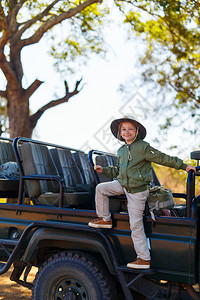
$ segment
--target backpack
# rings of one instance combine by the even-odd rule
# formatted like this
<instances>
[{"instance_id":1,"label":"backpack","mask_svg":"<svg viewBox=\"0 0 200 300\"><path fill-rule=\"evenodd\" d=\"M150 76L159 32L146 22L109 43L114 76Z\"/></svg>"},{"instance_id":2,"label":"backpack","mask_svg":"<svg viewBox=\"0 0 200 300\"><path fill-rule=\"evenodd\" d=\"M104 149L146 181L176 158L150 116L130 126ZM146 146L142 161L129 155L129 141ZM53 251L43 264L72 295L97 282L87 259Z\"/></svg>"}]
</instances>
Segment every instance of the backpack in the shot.
<instances>
[{"instance_id":1,"label":"backpack","mask_svg":"<svg viewBox=\"0 0 200 300\"><path fill-rule=\"evenodd\" d=\"M174 207L175 203L171 189L168 189L163 186L154 186L149 189L149 195L147 199L152 219L156 220L154 215L153 212L154 208L155 210L164 209L168 209Z\"/></svg>"},{"instance_id":2,"label":"backpack","mask_svg":"<svg viewBox=\"0 0 200 300\"><path fill-rule=\"evenodd\" d=\"M1 165L0 166L0 178L7 179L9 179L18 180L20 177L17 164L18 163L10 161L5 163Z\"/></svg>"}]
</instances>

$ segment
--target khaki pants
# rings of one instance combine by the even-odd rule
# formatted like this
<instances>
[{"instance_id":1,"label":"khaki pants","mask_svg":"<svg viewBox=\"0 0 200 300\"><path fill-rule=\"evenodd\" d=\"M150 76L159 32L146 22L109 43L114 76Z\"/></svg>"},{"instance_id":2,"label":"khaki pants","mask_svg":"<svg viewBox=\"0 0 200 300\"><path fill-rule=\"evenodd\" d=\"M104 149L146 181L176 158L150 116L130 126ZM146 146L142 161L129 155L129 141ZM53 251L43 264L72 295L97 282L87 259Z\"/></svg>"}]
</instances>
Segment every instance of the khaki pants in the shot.
<instances>
[{"instance_id":1,"label":"khaki pants","mask_svg":"<svg viewBox=\"0 0 200 300\"><path fill-rule=\"evenodd\" d=\"M109 196L125 194L127 198L128 204L128 210L130 221L131 236L133 241L134 246L137 256L138 257L144 260L150 260L150 255L148 247L147 242L146 236L144 231L143 218L145 203L149 194L149 189L143 192L139 192L134 194L128 193L126 189L120 185L120 184L117 180L113 180L115 181L101 183L97 185L96 190L96 199L95 197L96 205L96 211L98 216L103 218L105 221L109 221L111 217L109 210Z\"/></svg>"}]
</instances>

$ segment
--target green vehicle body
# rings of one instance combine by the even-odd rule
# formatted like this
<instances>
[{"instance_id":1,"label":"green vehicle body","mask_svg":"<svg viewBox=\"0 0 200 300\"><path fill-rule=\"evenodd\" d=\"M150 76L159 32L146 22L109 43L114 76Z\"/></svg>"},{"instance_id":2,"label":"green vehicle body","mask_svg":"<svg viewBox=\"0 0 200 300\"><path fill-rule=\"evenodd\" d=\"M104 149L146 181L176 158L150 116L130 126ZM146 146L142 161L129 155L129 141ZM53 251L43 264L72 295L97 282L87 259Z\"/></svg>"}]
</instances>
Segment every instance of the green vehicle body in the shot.
<instances>
[{"instance_id":1,"label":"green vehicle body","mask_svg":"<svg viewBox=\"0 0 200 300\"><path fill-rule=\"evenodd\" d=\"M151 269L144 271L127 270L126 264L133 260L136 256L130 235L129 220L128 215L125 211L112 213L113 223L113 228L108 230L90 228L87 223L96 217L94 206L94 186L89 188L85 183L85 190L90 190L93 204L89 208L64 206L61 199L57 205L38 205L29 201L28 197L25 193L25 181L32 181L25 173L20 173L19 189L12 199L16 199L14 203L0 203L0 259L5 262L1 267L0 274L5 273L13 263L14 268L11 279L28 288L34 289L34 283L27 282L27 276L32 266L40 267L50 258L62 253L79 253L88 254L98 260L120 290L116 299L138 299L134 292L139 293L149 299L199 299L192 286L199 284L200 273L199 254L199 235L200 197L195 197L194 184L196 175L191 171L188 176L187 189L187 194L174 194L174 197L185 198L185 204L174 208L180 215L157 216L154 222L148 214L144 216L145 229L151 251ZM17 150L22 143L37 143L37 141L19 138L14 140L12 147L15 152L17 164L20 164ZM70 298L74 290L66 289L63 299L91 299L90 296L81 297L79 292L79 298ZM89 159L92 165L92 156L106 154L96 151L91 151ZM24 279L20 279L21 274L25 270ZM199 153L195 153L194 158L199 159ZM61 299L55 296L46 299ZM35 293L32 299L38 299ZM41 175L37 180L44 180ZM180 216L183 210L185 216ZM45 144L52 147L57 145ZM13 141L3 141L2 142L9 143ZM124 202L124 198L117 201ZM7 196L5 191L2 196ZM94 178L98 175L94 173ZM159 289L159 293L154 292ZM11 199L10 195L6 198Z\"/></svg>"}]
</instances>

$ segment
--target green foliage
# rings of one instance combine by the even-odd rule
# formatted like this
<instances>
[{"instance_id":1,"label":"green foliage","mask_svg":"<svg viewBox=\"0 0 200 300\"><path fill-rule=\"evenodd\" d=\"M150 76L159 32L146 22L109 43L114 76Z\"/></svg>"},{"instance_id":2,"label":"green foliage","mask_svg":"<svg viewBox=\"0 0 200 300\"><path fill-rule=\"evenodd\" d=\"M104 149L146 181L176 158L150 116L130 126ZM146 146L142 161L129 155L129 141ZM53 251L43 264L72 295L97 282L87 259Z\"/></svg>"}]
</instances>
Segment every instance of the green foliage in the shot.
<instances>
[{"instance_id":1,"label":"green foliage","mask_svg":"<svg viewBox=\"0 0 200 300\"><path fill-rule=\"evenodd\" d=\"M200 57L199 53L200 41L200 2L191 0L182 0L177 1L171 0L159 0L147 1L139 0L133 1L124 0L123 2L119 1L115 1L125 16L124 22L129 23L134 33L138 33L145 43L144 55L141 56L140 61L143 72L142 73L143 82L151 85L153 89L157 88L159 95L163 93L164 97L157 105L163 107L168 101L167 95L172 92L174 96L174 100L171 104L171 111L174 115L178 108L180 117L182 111L185 113L184 109L187 107L188 117L193 117L195 122L198 120L200 112ZM174 124L167 121L165 125L167 127ZM167 100L164 103L163 99Z\"/></svg>"},{"instance_id":2,"label":"green foliage","mask_svg":"<svg viewBox=\"0 0 200 300\"><path fill-rule=\"evenodd\" d=\"M104 55L106 51L101 30L101 28L107 24L107 15L109 14L109 10L107 6L102 4L93 3L71 17L67 17L60 22L56 21L52 26L45 31L45 36L48 40L49 52L55 59L55 65L58 71L68 70L72 71L75 66L73 63L75 60L80 61L85 63L91 54L100 54ZM75 9L86 1L82 0L58 1L32 0L34 1L26 1L20 8L16 17L18 24L18 30L23 31L22 35L22 39L31 37L34 33L38 32L43 25L49 21L53 23L55 18ZM8 1L4 0L1 4L6 15L13 10L19 1L13 0ZM25 24L29 24L25 30L24 31ZM80 55L82 59L78 59Z\"/></svg>"},{"instance_id":3,"label":"green foliage","mask_svg":"<svg viewBox=\"0 0 200 300\"><path fill-rule=\"evenodd\" d=\"M106 21L106 15L110 12L107 6L100 5L95 3L95 4L89 6L69 19L62 22L59 26L55 26L50 30L48 31L48 35L45 36L49 38L48 43L50 47L49 53L55 58L55 65L58 71L63 71L70 70L72 73L75 67L74 62L79 63L77 62L85 63L90 55L92 53L101 54L105 54L105 46L103 42L103 38L101 28ZM26 1L19 18L18 21L22 20L22 24L30 18L33 19L38 17L47 7L49 10L48 14L43 17L38 19L29 30L31 33L39 28L45 22L53 17L60 15L76 7L85 1L73 0L75 1L60 1L49 9L50 1ZM26 35L29 33L26 30Z\"/></svg>"},{"instance_id":4,"label":"green foliage","mask_svg":"<svg viewBox=\"0 0 200 300\"><path fill-rule=\"evenodd\" d=\"M95 54L103 56L103 58L107 50L104 41L103 35L101 31L102 27L109 23L106 18L109 13L109 10L106 6L102 7L96 4L88 7L80 14L70 19L70 25L65 22L61 25L60 31L62 32L62 40L58 41L55 30L52 31L50 35L51 40L50 41L51 47L50 54L54 57L56 62L55 65L58 71L63 72L67 70L73 71L80 67L80 64L84 64L87 62L88 58Z\"/></svg>"}]
</instances>

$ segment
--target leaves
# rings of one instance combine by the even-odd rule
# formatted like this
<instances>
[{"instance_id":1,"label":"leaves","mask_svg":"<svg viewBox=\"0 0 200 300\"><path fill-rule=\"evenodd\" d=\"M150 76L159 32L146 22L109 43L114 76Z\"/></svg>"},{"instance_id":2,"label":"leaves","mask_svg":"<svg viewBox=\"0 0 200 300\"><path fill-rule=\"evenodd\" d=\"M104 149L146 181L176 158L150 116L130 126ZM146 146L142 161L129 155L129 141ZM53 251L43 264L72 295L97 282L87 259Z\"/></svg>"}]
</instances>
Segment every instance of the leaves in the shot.
<instances>
[{"instance_id":1,"label":"leaves","mask_svg":"<svg viewBox=\"0 0 200 300\"><path fill-rule=\"evenodd\" d=\"M85 63L91 54L96 53L104 53L103 38L101 31L102 24L105 17L109 12L106 5L100 5L100 0L69 0L65 1L57 0L53 0L49 1L45 0L2 0L0 3L0 68L5 78L7 89L0 91L0 95L6 98L10 125L10 130L11 136L22 135L30 136L37 121L46 109L68 101L70 97L78 93L79 80L74 91L59 99L51 101L38 110L37 117L31 118L29 107L29 98L36 90L42 82L36 79L33 82L29 87L24 88L23 83L24 72L22 64L21 55L22 49L27 46L38 43L44 36L49 40L47 52L49 51L55 58L57 70L73 72L74 68L73 63L80 57L80 61ZM65 83L66 93L67 87ZM21 125L19 126L21 120Z\"/></svg>"},{"instance_id":2,"label":"leaves","mask_svg":"<svg viewBox=\"0 0 200 300\"><path fill-rule=\"evenodd\" d=\"M163 96L157 105L163 108L167 107L169 103L169 95L173 92L174 101L171 104L171 110L175 109L179 109L179 117L184 116L185 112L184 107L187 111L188 117L195 114L198 119L200 103L200 57L199 53L200 41L200 1L186 0L159 0L147 1L139 0L135 1L129 0L124 0L122 4L118 6L125 16L124 22L129 23L134 34L135 32L141 36L145 44L144 52L140 59L143 83L151 85L153 91L157 85L158 97L162 94ZM173 125L173 119L171 123L166 118L165 129ZM117 4L121 1L116 1Z\"/></svg>"},{"instance_id":3,"label":"leaves","mask_svg":"<svg viewBox=\"0 0 200 300\"><path fill-rule=\"evenodd\" d=\"M55 31L52 31L49 36L51 37L50 43L51 45L51 49L49 53L56 59L55 65L58 71L63 72L76 69L82 64L86 63L89 57L95 54L101 54L103 57L107 49L103 39L103 35L100 29L106 24L105 19L109 11L106 6L102 7L102 8L95 4L89 7L88 7L78 15L70 19L70 25L65 22L61 25L61 29L63 37L62 41L58 41L55 37Z\"/></svg>"}]
</instances>

